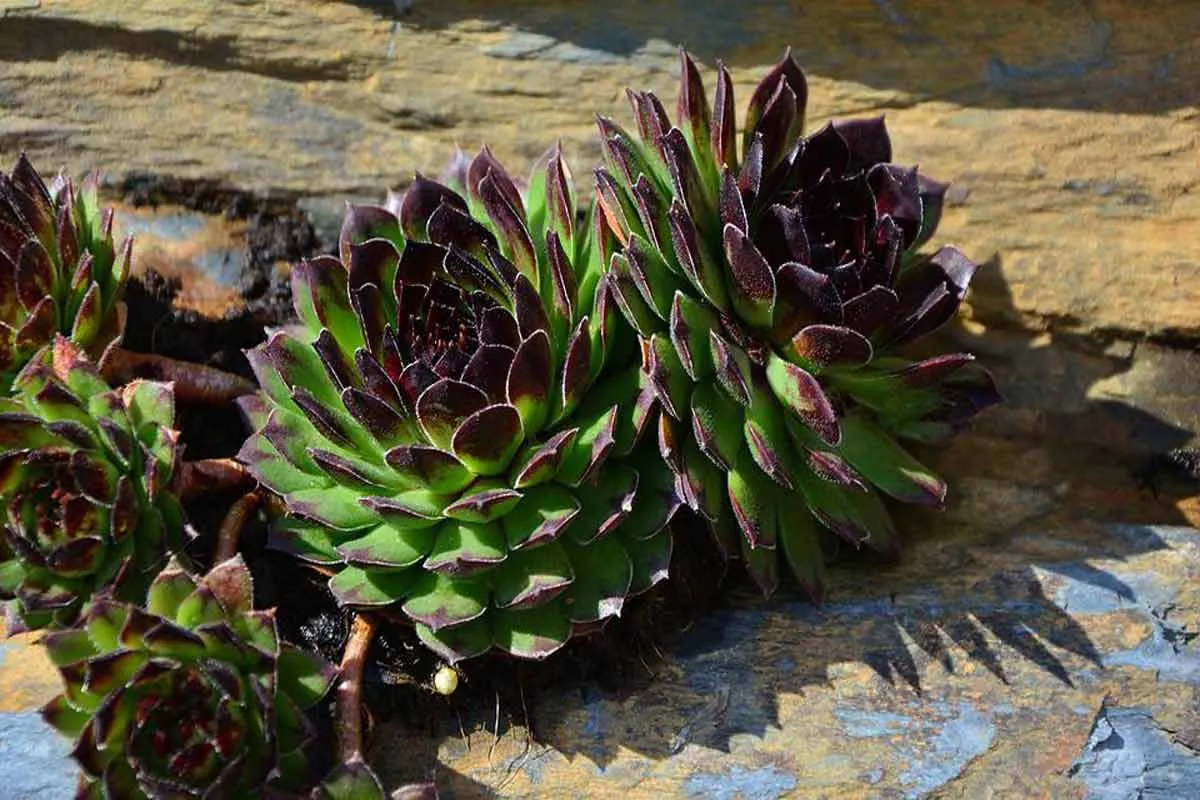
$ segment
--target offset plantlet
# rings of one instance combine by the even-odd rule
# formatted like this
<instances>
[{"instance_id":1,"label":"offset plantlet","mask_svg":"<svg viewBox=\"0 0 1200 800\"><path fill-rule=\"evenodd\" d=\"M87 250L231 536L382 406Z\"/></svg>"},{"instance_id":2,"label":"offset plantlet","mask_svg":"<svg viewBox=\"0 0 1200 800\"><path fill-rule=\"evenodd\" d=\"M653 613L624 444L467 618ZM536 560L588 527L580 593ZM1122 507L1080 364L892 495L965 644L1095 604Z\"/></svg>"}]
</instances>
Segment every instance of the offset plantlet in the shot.
<instances>
[{"instance_id":1,"label":"offset plantlet","mask_svg":"<svg viewBox=\"0 0 1200 800\"><path fill-rule=\"evenodd\" d=\"M78 189L60 174L48 187L26 156L21 155L10 175L0 174L0 386L6 394L19 369L58 334L64 335L97 360L122 335L125 310L120 301L130 267L131 240L127 239L119 248L114 246L111 210L99 211L96 175L89 177Z\"/></svg>"},{"instance_id":2,"label":"offset plantlet","mask_svg":"<svg viewBox=\"0 0 1200 800\"><path fill-rule=\"evenodd\" d=\"M723 542L735 543L765 594L776 587L779 550L811 595L821 593L823 559L818 526L885 553L896 550L896 533L879 495L937 506L944 500L946 484L906 453L897 440L936 441L951 435L978 411L1000 400L991 376L964 353L913 362L900 348L952 319L977 265L951 246L927 255L917 252L938 226L946 187L891 162L891 144L882 118L833 123L803 138L807 89L804 74L788 52L750 97L741 145L736 141L732 81L722 65L711 110L696 64L681 51L682 77L674 124L654 94L630 92L639 135L631 135L606 118L599 122L608 169L595 173L602 213L621 244L609 271L623 312L640 335L646 371L663 406L659 443L688 504L711 522Z\"/></svg>"},{"instance_id":3,"label":"offset plantlet","mask_svg":"<svg viewBox=\"0 0 1200 800\"><path fill-rule=\"evenodd\" d=\"M26 367L14 382L15 397L0 399L0 497L5 515L0 531L0 599L5 599L11 630L71 624L84 604L101 589L119 600L139 601L169 552L181 546L184 527L179 502L168 486L177 468L178 450L170 385L140 381L112 390L74 343L60 336L51 348Z\"/></svg>"},{"instance_id":4,"label":"offset plantlet","mask_svg":"<svg viewBox=\"0 0 1200 800\"><path fill-rule=\"evenodd\" d=\"M360 754L356 754L351 758L340 763L322 783L313 794L314 800L438 800L439 795L434 784L430 783L405 785L387 794L379 778Z\"/></svg>"},{"instance_id":5,"label":"offset plantlet","mask_svg":"<svg viewBox=\"0 0 1200 800\"><path fill-rule=\"evenodd\" d=\"M376 621L370 616L359 614L354 617L344 650L336 693L336 712L335 729L338 764L314 791L315 800L394 800L437 800L436 788L431 783L407 785L386 796L381 781L363 757L364 741L362 718L362 679L369 649L377 627Z\"/></svg>"},{"instance_id":6,"label":"offset plantlet","mask_svg":"<svg viewBox=\"0 0 1200 800\"><path fill-rule=\"evenodd\" d=\"M289 516L275 530L275 545L336 573L329 586L341 604L362 608L397 607L414 622L421 640L452 663L495 647L522 658L544 658L574 634L620 613L624 600L665 578L671 547L664 527L678 506L672 478L653 448L638 450L639 437L657 414L651 391L640 375L631 340L618 338L618 317L604 268L612 251L612 237L594 220L579 228L569 173L557 150L534 172L526 198L486 149L466 169L468 199L420 175L405 195L384 207L352 206L342 228L339 259L325 257L302 263L292 270L293 295L304 333L279 332L249 355L264 395L241 403L257 430L239 455L264 485L285 498Z\"/></svg>"},{"instance_id":7,"label":"offset plantlet","mask_svg":"<svg viewBox=\"0 0 1200 800\"><path fill-rule=\"evenodd\" d=\"M256 798L307 789L313 783L304 749L314 734L304 712L327 694L337 671L318 656L280 642L273 611L253 610L251 574L239 557L223 562L198 579L173 563L155 578L142 605L100 600L91 607L77 628L46 635L47 654L60 669L66 690L43 709L44 719L60 732L75 739L74 756L84 771L83 797L157 798L174 797Z\"/></svg>"}]
</instances>

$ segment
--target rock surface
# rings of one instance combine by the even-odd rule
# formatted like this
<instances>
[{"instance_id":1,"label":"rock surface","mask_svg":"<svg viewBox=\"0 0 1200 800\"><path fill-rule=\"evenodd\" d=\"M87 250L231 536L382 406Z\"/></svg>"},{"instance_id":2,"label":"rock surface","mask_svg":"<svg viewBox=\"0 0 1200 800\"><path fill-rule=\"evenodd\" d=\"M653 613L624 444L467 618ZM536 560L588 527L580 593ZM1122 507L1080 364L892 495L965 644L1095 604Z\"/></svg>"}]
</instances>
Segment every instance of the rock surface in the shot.
<instances>
[{"instance_id":1,"label":"rock surface","mask_svg":"<svg viewBox=\"0 0 1200 800\"><path fill-rule=\"evenodd\" d=\"M472 151L485 139L511 165L528 162L560 135L580 177L598 156L591 130L594 111L627 119L623 87L651 88L673 99L678 42L709 64L726 59L743 103L756 77L790 44L810 74L810 129L835 116L886 113L901 159L955 183L940 237L991 263L978 277L968 315L943 338L975 352L995 371L1009 400L948 449L927 456L953 483L946 513L906 512L909 546L902 562L885 570L852 561L835 569L830 602L820 610L786 597L767 604L746 595L667 643L655 676L617 696L592 685L495 716L451 704L435 737L393 725L376 736L374 756L390 785L424 777L434 759L445 796L944 797L1187 797L1200 763L1200 499L1182 479L1137 472L1152 454L1200 442L1200 40L1200 5L1188 3L896 0L837 4L750 0L736 13L715 0L640 3L458 0L387 2L0 1L0 162L26 149L42 167L101 168L114 186L139 172L211 181L302 205L328 233L346 197L372 198L417 170L437 172L457 143ZM164 207L152 211L123 208L117 223L142 239L139 268L167 269L188 279L187 304L215 310L232 301L242 226L200 212ZM27 636L0 648L0 783L35 797L58 797L71 782L62 747L28 714L57 689L53 674ZM23 785L30 758L48 783Z\"/></svg>"},{"instance_id":2,"label":"rock surface","mask_svg":"<svg viewBox=\"0 0 1200 800\"><path fill-rule=\"evenodd\" d=\"M956 184L943 235L982 259L994 258L993 284L1006 286L1012 303L996 305L989 293L977 293L978 314L990 323L1123 336L1200 339L1200 176L1200 117L1194 88L1200 84L1200 5L1175 2L1008 2L925 0L803 4L781 0L751 0L731 14L725 2L672 0L647 3L446 0L413 4L404 15L390 2L226 2L50 0L0 6L0 153L26 148L40 161L80 171L96 166L117 177L135 171L227 180L250 190L304 196L326 215L350 195L373 197L419 170L437 170L457 143L472 151L485 140L514 167L529 162L560 136L580 175L597 159L592 114L627 116L623 88L653 88L671 101L677 69L673 46L682 42L709 65L721 57L731 66L743 102L756 76L790 44L811 76L810 129L831 117L886 113L902 159Z\"/></svg>"}]
</instances>

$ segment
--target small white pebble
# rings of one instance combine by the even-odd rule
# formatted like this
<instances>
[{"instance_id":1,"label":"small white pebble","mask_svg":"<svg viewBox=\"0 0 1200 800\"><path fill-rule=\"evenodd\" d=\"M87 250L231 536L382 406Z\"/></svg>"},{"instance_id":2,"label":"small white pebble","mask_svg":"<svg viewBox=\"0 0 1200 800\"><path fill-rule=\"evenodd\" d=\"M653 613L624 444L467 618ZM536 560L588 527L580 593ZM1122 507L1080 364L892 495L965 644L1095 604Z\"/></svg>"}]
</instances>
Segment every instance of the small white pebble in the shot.
<instances>
[{"instance_id":1,"label":"small white pebble","mask_svg":"<svg viewBox=\"0 0 1200 800\"><path fill-rule=\"evenodd\" d=\"M433 682L435 691L445 696L449 696L455 692L458 686L459 679L457 671L449 666L443 665L435 674Z\"/></svg>"}]
</instances>

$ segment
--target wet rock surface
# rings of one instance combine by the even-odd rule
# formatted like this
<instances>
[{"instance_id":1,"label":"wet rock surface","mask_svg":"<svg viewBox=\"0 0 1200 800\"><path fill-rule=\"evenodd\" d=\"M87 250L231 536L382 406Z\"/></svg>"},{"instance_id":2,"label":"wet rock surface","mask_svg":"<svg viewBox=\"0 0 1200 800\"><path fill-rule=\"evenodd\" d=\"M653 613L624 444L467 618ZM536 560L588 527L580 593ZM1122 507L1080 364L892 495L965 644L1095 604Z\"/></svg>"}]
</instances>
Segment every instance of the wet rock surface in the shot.
<instances>
[{"instance_id":1,"label":"wet rock surface","mask_svg":"<svg viewBox=\"0 0 1200 800\"><path fill-rule=\"evenodd\" d=\"M387 721L375 729L373 757L389 786L435 774L445 797L821 797L1191 797L1200 765L1200 481L1163 457L1200 444L1200 55L1188 32L1200 29L1200 7L1188 3L891 1L827 4L756 0L735 14L719 2L351 2L230 3L0 2L0 159L9 164L23 148L43 167L100 168L119 206L118 227L139 237L137 271L180 279L177 306L249 326L286 301L286 261L333 243L345 198L376 198L418 170L437 173L456 143L473 150L486 138L505 162L527 163L561 135L580 182L596 157L592 112L629 119L621 91L629 84L674 98L675 43L684 43L709 66L720 56L730 65L743 104L754 79L790 44L810 74L810 130L829 117L886 113L900 159L955 183L939 237L984 260L963 318L934 345L968 348L995 371L1008 400L947 449L922 454L952 482L945 512L902 511L907 551L895 566L850 557L833 570L829 602L820 609L789 595L761 602L736 581L729 601L689 629L665 638L636 681L594 681L532 693L532 703L481 707L451 697L433 730ZM28 636L0 645L0 780L29 797L60 797L73 782L65 748L30 713L57 690L54 675Z\"/></svg>"}]
</instances>

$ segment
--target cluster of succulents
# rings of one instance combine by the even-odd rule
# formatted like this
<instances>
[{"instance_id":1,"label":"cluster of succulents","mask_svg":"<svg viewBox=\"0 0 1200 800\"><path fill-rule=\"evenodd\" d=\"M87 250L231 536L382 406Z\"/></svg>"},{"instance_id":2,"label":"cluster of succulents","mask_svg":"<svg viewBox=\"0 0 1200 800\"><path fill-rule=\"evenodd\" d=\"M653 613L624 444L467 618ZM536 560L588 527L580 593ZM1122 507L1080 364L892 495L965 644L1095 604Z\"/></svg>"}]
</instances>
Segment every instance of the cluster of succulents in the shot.
<instances>
[{"instance_id":1,"label":"cluster of succulents","mask_svg":"<svg viewBox=\"0 0 1200 800\"><path fill-rule=\"evenodd\" d=\"M441 183L418 175L404 193L347 209L336 253L292 265L291 284L298 323L276 330L248 355L257 390L236 400L250 431L238 456L270 518L270 545L327 577L328 599L354 615L336 693L339 764L323 781L306 767L313 726L304 714L327 694L339 670L281 639L271 611L253 609L250 570L218 539L207 572L193 554L180 500L184 471L174 405L190 398L167 383L114 380L105 355L120 338L130 247L113 248L112 215L99 213L94 179L78 190L61 178L49 189L24 157L0 183L0 447L0 593L11 630L40 627L65 685L44 716L74 740L86 797L290 796L383 798L383 787L362 756L360 685L370 639L379 621L412 627L417 639L450 664L494 650L540 660L620 614L628 600L668 577L677 511L689 508L768 595L780 583L780 559L815 599L834 537L891 554L899 542L885 502L942 504L948 487L901 445L942 441L1000 398L989 374L964 353L913 359L909 344L953 318L977 266L954 247L923 251L939 223L946 186L894 163L883 119L834 122L805 135L806 79L789 52L753 91L738 142L731 77L721 66L711 104L694 62L683 52L676 120L651 93L630 92L637 135L599 118L605 165L595 170L595 200L583 210L559 147L540 159L527 182L515 180L486 147L473 160L460 156ZM452 692L456 673L445 668L433 682L436 692ZM425 785L406 796L435 796Z\"/></svg>"}]
</instances>

